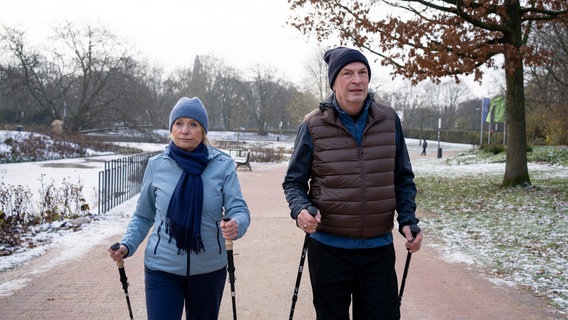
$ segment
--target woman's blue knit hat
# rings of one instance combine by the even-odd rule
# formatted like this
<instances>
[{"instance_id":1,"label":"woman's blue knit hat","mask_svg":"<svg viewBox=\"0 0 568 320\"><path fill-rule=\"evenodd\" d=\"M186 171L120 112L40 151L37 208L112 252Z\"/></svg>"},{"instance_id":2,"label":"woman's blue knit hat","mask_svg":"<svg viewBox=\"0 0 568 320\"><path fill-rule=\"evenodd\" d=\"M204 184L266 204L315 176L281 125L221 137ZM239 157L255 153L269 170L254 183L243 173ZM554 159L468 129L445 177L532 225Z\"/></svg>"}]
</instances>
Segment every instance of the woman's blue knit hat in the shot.
<instances>
[{"instance_id":1,"label":"woman's blue knit hat","mask_svg":"<svg viewBox=\"0 0 568 320\"><path fill-rule=\"evenodd\" d=\"M207 112L203 104L198 97L194 97L192 98L182 97L176 104L173 108L170 114L169 123L169 128L170 132L175 121L179 118L185 117L194 119L201 125L206 133L208 132L208 117Z\"/></svg>"},{"instance_id":2,"label":"woman's blue knit hat","mask_svg":"<svg viewBox=\"0 0 568 320\"><path fill-rule=\"evenodd\" d=\"M330 88L333 88L333 85L336 78L341 69L346 65L353 62L360 62L366 65L368 70L369 80L370 82L371 74L371 69L367 59L360 51L353 49L345 47L338 47L331 49L327 50L324 55L324 60L328 65L328 76L329 84Z\"/></svg>"}]
</instances>

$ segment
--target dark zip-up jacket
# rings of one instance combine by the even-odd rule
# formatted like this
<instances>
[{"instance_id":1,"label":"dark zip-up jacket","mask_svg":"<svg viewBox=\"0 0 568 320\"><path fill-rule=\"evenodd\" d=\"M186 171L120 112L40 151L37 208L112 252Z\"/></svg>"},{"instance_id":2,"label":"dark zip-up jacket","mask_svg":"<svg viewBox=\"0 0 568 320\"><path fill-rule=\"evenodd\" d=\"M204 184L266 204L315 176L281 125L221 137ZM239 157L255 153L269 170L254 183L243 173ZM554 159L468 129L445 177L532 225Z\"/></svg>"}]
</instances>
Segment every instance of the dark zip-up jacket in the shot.
<instances>
[{"instance_id":1,"label":"dark zip-up jacket","mask_svg":"<svg viewBox=\"0 0 568 320\"><path fill-rule=\"evenodd\" d=\"M415 214L416 205L415 201L416 189L413 179L414 178L399 119L393 109L387 106L376 104L370 97L367 99L368 111L367 121L364 128L347 128L338 117L338 111L331 100L322 103L319 108L306 117L299 129L295 146L283 184L285 195L291 210L291 217L295 219L301 210L311 205L317 206L322 214L321 231L354 238L370 238L389 233L393 226L394 209L398 212L399 231L403 226L418 223ZM359 140L354 137L361 133Z\"/></svg>"}]
</instances>

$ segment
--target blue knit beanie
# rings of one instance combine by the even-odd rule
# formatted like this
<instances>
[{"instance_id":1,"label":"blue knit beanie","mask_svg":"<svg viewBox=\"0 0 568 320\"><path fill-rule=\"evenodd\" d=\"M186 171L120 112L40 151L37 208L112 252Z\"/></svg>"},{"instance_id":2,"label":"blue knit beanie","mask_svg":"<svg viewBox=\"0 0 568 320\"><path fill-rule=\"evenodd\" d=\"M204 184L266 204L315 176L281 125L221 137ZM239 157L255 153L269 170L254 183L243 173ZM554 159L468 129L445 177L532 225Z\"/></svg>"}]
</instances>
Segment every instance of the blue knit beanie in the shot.
<instances>
[{"instance_id":1,"label":"blue knit beanie","mask_svg":"<svg viewBox=\"0 0 568 320\"><path fill-rule=\"evenodd\" d=\"M172 127L175 121L179 118L185 117L193 119L197 121L203 128L206 134L208 131L208 117L207 112L203 104L198 97L194 97L192 98L182 97L176 104L173 108L170 114L169 123L169 129L171 133Z\"/></svg>"},{"instance_id":2,"label":"blue knit beanie","mask_svg":"<svg viewBox=\"0 0 568 320\"><path fill-rule=\"evenodd\" d=\"M371 74L371 69L369 65L368 61L364 55L360 51L344 47L339 47L327 50L324 55L324 60L328 65L328 75L329 85L331 89L337 76L340 71L344 66L353 62L360 62L366 65L368 70L369 80L370 82Z\"/></svg>"}]
</instances>

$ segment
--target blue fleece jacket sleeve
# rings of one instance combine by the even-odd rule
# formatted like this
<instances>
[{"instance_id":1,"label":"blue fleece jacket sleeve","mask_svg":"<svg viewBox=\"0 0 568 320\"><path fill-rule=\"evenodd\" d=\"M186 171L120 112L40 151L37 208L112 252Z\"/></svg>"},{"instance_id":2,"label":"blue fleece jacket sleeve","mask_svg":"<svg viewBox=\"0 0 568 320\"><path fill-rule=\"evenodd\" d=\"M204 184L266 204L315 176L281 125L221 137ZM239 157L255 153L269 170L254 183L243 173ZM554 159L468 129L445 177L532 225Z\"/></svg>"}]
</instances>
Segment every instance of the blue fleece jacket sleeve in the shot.
<instances>
[{"instance_id":1,"label":"blue fleece jacket sleeve","mask_svg":"<svg viewBox=\"0 0 568 320\"><path fill-rule=\"evenodd\" d=\"M225 170L225 179L223 189L224 206L226 211L225 215L237 221L238 225L238 234L237 239L242 237L247 231L251 222L250 211L244 199L241 189L237 173L234 165L231 163Z\"/></svg>"},{"instance_id":2,"label":"blue fleece jacket sleeve","mask_svg":"<svg viewBox=\"0 0 568 320\"><path fill-rule=\"evenodd\" d=\"M128 225L127 230L123 238L120 242L128 247L128 257L132 256L136 251L141 243L145 238L153 225L156 212L155 201L155 196L154 189L151 182L152 180L152 170L150 165L148 165L145 172L141 186L141 191L137 203L135 211Z\"/></svg>"}]
</instances>

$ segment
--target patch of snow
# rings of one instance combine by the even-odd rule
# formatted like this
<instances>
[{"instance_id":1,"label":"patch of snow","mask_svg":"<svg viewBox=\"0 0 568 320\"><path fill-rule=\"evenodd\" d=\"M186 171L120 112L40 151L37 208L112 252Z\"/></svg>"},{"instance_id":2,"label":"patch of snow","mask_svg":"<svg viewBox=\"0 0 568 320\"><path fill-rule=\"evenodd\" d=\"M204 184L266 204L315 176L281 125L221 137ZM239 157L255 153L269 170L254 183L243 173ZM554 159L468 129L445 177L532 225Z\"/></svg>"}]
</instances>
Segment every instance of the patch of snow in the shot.
<instances>
[{"instance_id":1,"label":"patch of snow","mask_svg":"<svg viewBox=\"0 0 568 320\"><path fill-rule=\"evenodd\" d=\"M503 287L504 286L511 287L515 286L515 283L511 281L509 281L502 279L491 277L488 278L489 281L497 286Z\"/></svg>"},{"instance_id":2,"label":"patch of snow","mask_svg":"<svg viewBox=\"0 0 568 320\"><path fill-rule=\"evenodd\" d=\"M30 280L29 278L16 278L18 279L11 280L0 284L0 296L4 297L11 296L14 292L18 290L26 287Z\"/></svg>"}]
</instances>

